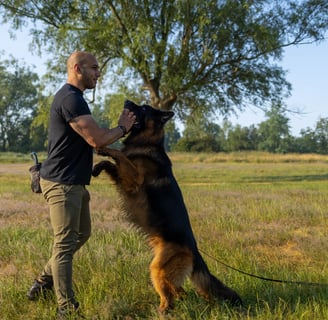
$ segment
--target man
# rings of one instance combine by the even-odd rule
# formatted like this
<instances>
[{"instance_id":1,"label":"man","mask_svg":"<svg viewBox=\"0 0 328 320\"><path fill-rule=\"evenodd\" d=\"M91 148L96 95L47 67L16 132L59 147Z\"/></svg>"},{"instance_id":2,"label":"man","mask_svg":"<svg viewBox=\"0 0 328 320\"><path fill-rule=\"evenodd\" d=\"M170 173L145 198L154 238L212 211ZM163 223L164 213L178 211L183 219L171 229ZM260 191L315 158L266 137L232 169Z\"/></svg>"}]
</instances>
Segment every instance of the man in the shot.
<instances>
[{"instance_id":1,"label":"man","mask_svg":"<svg viewBox=\"0 0 328 320\"><path fill-rule=\"evenodd\" d=\"M74 253L90 238L91 228L91 222L89 208L90 195L85 186L90 184L92 167L93 148L104 147L114 142L126 134L131 128L135 120L135 116L125 108L120 116L117 127L111 129L105 128L100 128L92 116L87 103L83 97L83 92L87 89L94 89L100 75L99 66L95 57L87 52L75 52L67 59L67 82L55 95L50 112L48 157L42 164L40 172L42 193L49 205L50 213L50 219L54 235L52 255L45 267L28 292L28 298L33 301L45 290L54 288L58 303L58 319L68 319L72 314L77 314L79 304L75 299L72 283L72 260Z\"/></svg>"}]
</instances>

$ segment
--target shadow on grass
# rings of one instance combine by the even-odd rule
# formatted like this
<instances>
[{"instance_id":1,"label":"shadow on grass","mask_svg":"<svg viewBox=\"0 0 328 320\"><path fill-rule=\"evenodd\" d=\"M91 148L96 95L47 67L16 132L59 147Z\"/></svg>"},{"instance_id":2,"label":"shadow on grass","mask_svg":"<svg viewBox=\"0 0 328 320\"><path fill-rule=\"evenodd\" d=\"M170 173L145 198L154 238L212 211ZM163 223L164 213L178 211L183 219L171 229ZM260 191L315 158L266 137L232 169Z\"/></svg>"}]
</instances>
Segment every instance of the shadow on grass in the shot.
<instances>
[{"instance_id":1,"label":"shadow on grass","mask_svg":"<svg viewBox=\"0 0 328 320\"><path fill-rule=\"evenodd\" d=\"M118 319L143 319L188 320L205 319L210 320L227 319L231 320L238 319L299 319L303 313L307 313L309 317L305 319L324 319L324 307L317 307L327 305L328 297L328 287L320 287L280 284L259 281L257 282L252 282L243 286L241 294L244 303L242 307L231 305L221 301L214 301L210 302L199 296L193 289L189 288L184 298L176 302L175 309L170 311L165 317L157 311L159 300L155 292L150 287L146 290L141 288L139 295L130 296L127 300L122 291L122 296L110 298L110 292L108 299L98 301L87 306L82 301L82 310L89 319L105 320ZM36 302L28 302L28 306L23 304L24 308L21 311L19 305L16 306L16 311L20 311L21 317L11 318L14 319L25 319L23 315L23 310L29 314L29 319L42 319L46 320L51 319L55 315L56 307L55 297L51 295L45 299L41 299ZM129 288L126 288L125 294L129 296ZM313 312L312 318L309 312ZM323 313L323 317L319 316ZM88 300L85 296L84 299Z\"/></svg>"},{"instance_id":2,"label":"shadow on grass","mask_svg":"<svg viewBox=\"0 0 328 320\"><path fill-rule=\"evenodd\" d=\"M168 319L173 320L206 319L210 320L219 319L297 319L302 313L307 312L307 314L313 305L312 310L316 309L316 305L327 304L328 293L327 288L274 284L265 285L260 283L258 287L253 288L242 297L244 302L243 306L233 306L222 301L209 302L201 297L192 289L188 290L186 296L182 299L177 301L174 309L168 312L165 317L157 311L158 303L158 298L155 294L150 298L149 294L139 296L128 302L124 302L117 300L111 305L110 312L105 318L103 313L100 319ZM316 320L322 319L319 314L321 310L316 310L314 314Z\"/></svg>"},{"instance_id":3,"label":"shadow on grass","mask_svg":"<svg viewBox=\"0 0 328 320\"><path fill-rule=\"evenodd\" d=\"M280 182L285 182L306 181L323 181L328 180L328 174L324 174L320 175L304 175L284 176L260 176L256 177L252 176L250 177L246 177L241 180L244 182L255 182L259 183Z\"/></svg>"},{"instance_id":4,"label":"shadow on grass","mask_svg":"<svg viewBox=\"0 0 328 320\"><path fill-rule=\"evenodd\" d=\"M292 319L297 319L297 313L301 314L305 312L307 313L311 310L317 309L316 312L317 317L320 312L316 306L327 304L328 298L328 287L326 284L316 286L310 285L282 284L262 282L256 289L246 293L243 298L244 300L244 308L247 308L249 316L258 316L262 314L279 315L289 315L294 314L295 318ZM315 319L321 319L320 317Z\"/></svg>"}]
</instances>

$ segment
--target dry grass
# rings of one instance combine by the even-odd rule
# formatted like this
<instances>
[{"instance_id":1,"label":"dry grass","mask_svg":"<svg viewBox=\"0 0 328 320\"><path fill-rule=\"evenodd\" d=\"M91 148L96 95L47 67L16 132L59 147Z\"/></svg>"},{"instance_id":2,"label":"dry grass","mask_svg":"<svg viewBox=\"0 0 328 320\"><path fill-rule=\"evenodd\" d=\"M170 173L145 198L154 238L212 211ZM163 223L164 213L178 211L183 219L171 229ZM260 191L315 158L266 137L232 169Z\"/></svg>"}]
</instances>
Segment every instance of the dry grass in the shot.
<instances>
[{"instance_id":1,"label":"dry grass","mask_svg":"<svg viewBox=\"0 0 328 320\"><path fill-rule=\"evenodd\" d=\"M204 256L212 272L240 293L246 303L243 309L234 309L224 304L209 304L194 293L190 283L186 282L187 298L177 304L176 309L166 319L292 319L325 319L328 311L328 286L297 286L265 282L239 273L223 266L220 261L248 272L272 278L326 283L328 276L328 216L327 212L328 184L328 165L326 156L314 156L246 154L195 154L172 154L175 174L183 192L199 247L215 259ZM161 319L156 310L158 299L149 282L148 267L151 255L142 237L126 223L118 210L117 193L105 175L100 175L89 188L92 197L91 208L93 215L93 235L88 243L75 258L75 278L78 297L87 315L94 319ZM0 165L0 295L2 319L52 319L56 305L54 300L31 303L25 300L25 293L31 281L49 255L51 244L51 234L47 206L41 195L32 194L30 190L28 168L31 163L17 163L13 162Z\"/></svg>"},{"instance_id":2,"label":"dry grass","mask_svg":"<svg viewBox=\"0 0 328 320\"><path fill-rule=\"evenodd\" d=\"M240 152L224 153L196 153L198 154L190 153L171 153L170 155L171 159L175 162L192 163L208 163L231 162L261 163L270 163L293 162L327 162L328 160L327 155L311 154L294 154L290 153L286 154L273 154L265 152Z\"/></svg>"}]
</instances>

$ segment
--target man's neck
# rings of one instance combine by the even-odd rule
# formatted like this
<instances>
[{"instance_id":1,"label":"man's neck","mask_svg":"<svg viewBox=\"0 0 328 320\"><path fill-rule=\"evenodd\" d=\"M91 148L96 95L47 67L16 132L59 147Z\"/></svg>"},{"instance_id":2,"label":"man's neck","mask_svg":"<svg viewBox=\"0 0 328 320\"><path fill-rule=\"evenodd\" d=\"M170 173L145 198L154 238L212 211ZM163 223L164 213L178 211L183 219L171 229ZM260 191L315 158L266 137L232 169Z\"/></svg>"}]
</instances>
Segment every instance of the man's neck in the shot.
<instances>
[{"instance_id":1,"label":"man's neck","mask_svg":"<svg viewBox=\"0 0 328 320\"><path fill-rule=\"evenodd\" d=\"M83 92L84 92L85 88L77 79L72 79L68 78L67 80L67 84L69 84L77 88Z\"/></svg>"}]
</instances>

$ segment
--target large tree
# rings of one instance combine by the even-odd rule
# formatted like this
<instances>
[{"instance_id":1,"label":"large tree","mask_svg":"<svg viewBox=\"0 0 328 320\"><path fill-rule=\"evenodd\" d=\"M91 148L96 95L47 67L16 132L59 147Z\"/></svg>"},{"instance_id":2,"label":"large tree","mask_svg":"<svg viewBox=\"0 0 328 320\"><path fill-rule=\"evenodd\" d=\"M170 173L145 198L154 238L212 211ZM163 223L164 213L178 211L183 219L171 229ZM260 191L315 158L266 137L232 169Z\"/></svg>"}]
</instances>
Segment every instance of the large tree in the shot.
<instances>
[{"instance_id":1,"label":"large tree","mask_svg":"<svg viewBox=\"0 0 328 320\"><path fill-rule=\"evenodd\" d=\"M223 113L235 112L245 108L250 104L265 109L273 100L276 104L287 95L291 88L285 77L285 72L277 63L282 58L283 50L286 46L323 40L328 27L328 0L274 0L206 0L96 0L74 1L52 0L0 0L0 15L3 22L11 22L13 29L25 27L28 22L37 49L47 50L54 55L53 64L65 68L64 63L58 64L60 58L66 57L73 50L88 50L95 53L106 72L116 76L115 80L142 91L146 102L163 109L175 109L182 118L196 108L202 108L208 114L219 111Z\"/></svg>"}]
</instances>

